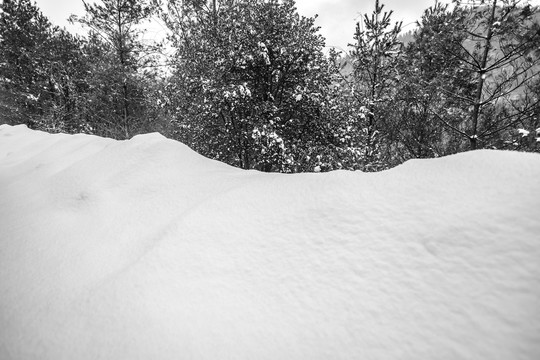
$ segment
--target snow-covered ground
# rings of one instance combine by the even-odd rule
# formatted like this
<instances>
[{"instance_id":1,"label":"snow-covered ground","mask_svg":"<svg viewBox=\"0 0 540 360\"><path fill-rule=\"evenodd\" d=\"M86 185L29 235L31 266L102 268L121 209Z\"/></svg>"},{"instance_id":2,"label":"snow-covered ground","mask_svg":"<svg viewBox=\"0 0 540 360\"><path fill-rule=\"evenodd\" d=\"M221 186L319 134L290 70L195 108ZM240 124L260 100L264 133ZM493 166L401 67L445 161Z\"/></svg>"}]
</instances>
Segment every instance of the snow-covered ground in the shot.
<instances>
[{"instance_id":1,"label":"snow-covered ground","mask_svg":"<svg viewBox=\"0 0 540 360\"><path fill-rule=\"evenodd\" d=\"M155 134L139 136L125 142L84 135L53 135L3 124L0 128L0 359L449 359L540 359L540 155L493 151L470 152L439 159L411 161L382 173L341 172L289 175L241 171L198 155L182 144Z\"/></svg>"}]
</instances>

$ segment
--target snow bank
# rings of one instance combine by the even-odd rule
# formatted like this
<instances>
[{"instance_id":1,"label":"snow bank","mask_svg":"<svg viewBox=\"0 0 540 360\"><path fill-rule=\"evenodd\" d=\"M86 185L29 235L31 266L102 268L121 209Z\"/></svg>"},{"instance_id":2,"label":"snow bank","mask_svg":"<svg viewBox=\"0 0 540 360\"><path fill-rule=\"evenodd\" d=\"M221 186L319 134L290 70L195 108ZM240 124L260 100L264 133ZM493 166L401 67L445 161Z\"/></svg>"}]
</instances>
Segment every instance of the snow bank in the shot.
<instances>
[{"instance_id":1,"label":"snow bank","mask_svg":"<svg viewBox=\"0 0 540 360\"><path fill-rule=\"evenodd\" d=\"M293 175L268 174L239 170L199 156L183 145L152 133L122 142L86 135L54 135L3 125L0 129L0 359L498 359L539 359L540 351L540 155L491 151L476 151L434 160L411 161L390 171L371 174L345 172Z\"/></svg>"}]
</instances>

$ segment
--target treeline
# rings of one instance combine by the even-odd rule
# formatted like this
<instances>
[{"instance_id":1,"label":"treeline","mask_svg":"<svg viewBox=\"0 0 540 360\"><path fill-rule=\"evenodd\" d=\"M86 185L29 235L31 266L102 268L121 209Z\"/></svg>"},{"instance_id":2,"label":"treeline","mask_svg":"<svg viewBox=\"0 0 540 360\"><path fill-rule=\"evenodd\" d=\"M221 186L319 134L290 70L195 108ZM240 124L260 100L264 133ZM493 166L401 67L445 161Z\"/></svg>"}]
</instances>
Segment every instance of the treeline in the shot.
<instances>
[{"instance_id":1,"label":"treeline","mask_svg":"<svg viewBox=\"0 0 540 360\"><path fill-rule=\"evenodd\" d=\"M392 13L376 0L373 13L365 16L358 25L346 54L327 49L313 19L298 16L294 0L167 0L106 0L85 6L85 16L70 18L87 28L86 36L76 36L50 23L30 0L4 0L0 7L0 121L52 132L87 133L122 139L154 130L187 144L201 154L246 169L287 172L324 171L339 169L374 171L388 168L412 158L438 157L470 149L489 148L540 152L540 29L538 8L512 0L497 0L435 5L426 10L407 45L400 38L401 24L392 21ZM144 22L158 17L168 30L168 38L162 43L144 41Z\"/></svg>"}]
</instances>

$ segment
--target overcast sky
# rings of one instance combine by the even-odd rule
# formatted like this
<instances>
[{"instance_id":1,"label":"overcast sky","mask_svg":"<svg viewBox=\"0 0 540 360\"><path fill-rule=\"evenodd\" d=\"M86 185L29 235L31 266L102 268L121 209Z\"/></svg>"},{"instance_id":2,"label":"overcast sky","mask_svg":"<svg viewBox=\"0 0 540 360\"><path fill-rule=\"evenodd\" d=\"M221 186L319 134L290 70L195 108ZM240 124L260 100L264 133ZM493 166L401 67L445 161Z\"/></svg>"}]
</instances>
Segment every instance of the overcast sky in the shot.
<instances>
[{"instance_id":1,"label":"overcast sky","mask_svg":"<svg viewBox=\"0 0 540 360\"><path fill-rule=\"evenodd\" d=\"M333 46L344 49L348 43L352 42L355 29L355 25L360 19L361 14L372 13L374 9L375 0L297 0L297 7L300 15L311 16L318 14L317 24L321 27L320 32L327 39L326 44L329 46ZM406 31L413 28L413 23L422 16L423 10L434 4L436 0L381 0L381 3L385 5L384 11L394 10L392 18L395 21L403 21L404 30Z\"/></svg>"},{"instance_id":2,"label":"overcast sky","mask_svg":"<svg viewBox=\"0 0 540 360\"><path fill-rule=\"evenodd\" d=\"M326 45L345 49L348 43L352 42L356 23L359 19L360 14L371 13L374 7L375 0L296 0L297 7L300 14L306 16L313 16L318 13L317 25L321 27L320 33L327 39ZM414 28L414 22L419 19L425 9L434 4L436 0L380 0L385 6L385 10L394 10L393 20L403 22L405 32ZM55 25L66 26L71 30L66 20L70 14L83 15L83 4L81 0L35 0L42 11ZM165 32L158 27L153 27L147 36L151 37ZM450 2L450 0L442 0L438 2ZM534 0L533 3L538 3L540 0Z\"/></svg>"}]
</instances>

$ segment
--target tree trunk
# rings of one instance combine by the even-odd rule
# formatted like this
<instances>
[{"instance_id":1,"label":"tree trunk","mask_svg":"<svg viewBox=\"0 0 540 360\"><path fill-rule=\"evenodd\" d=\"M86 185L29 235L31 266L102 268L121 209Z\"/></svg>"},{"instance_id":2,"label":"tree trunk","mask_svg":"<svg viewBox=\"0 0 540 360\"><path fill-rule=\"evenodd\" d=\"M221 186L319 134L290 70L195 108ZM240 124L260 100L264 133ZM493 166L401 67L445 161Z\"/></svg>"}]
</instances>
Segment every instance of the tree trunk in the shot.
<instances>
[{"instance_id":1,"label":"tree trunk","mask_svg":"<svg viewBox=\"0 0 540 360\"><path fill-rule=\"evenodd\" d=\"M471 151L477 149L478 145L478 127L480 111L482 104L482 94L485 80L487 60L491 49L491 43L493 35L493 26L495 18L497 0L493 0L490 17L487 24L488 32L485 41L484 51L482 57L478 74L478 83L476 91L475 102L472 115L472 132L469 137Z\"/></svg>"},{"instance_id":2,"label":"tree trunk","mask_svg":"<svg viewBox=\"0 0 540 360\"><path fill-rule=\"evenodd\" d=\"M128 94L128 90L127 85L125 82L123 85L123 109L124 123L125 139L129 139L130 135L129 120L129 109Z\"/></svg>"}]
</instances>

